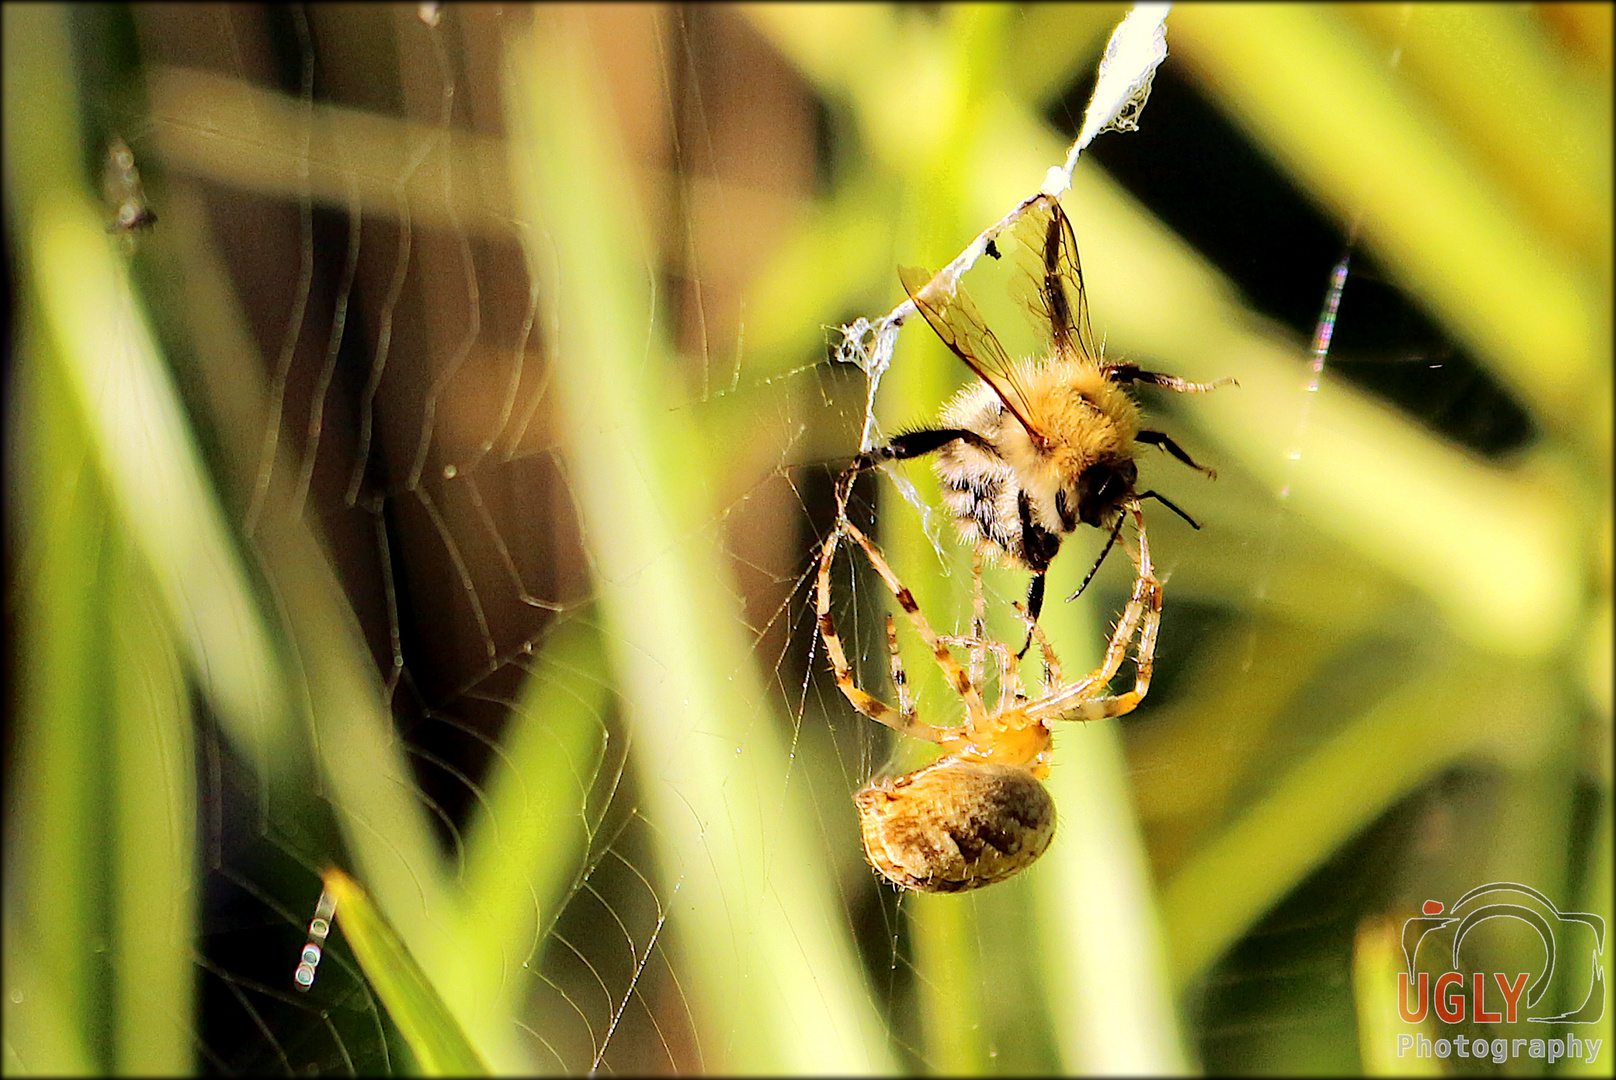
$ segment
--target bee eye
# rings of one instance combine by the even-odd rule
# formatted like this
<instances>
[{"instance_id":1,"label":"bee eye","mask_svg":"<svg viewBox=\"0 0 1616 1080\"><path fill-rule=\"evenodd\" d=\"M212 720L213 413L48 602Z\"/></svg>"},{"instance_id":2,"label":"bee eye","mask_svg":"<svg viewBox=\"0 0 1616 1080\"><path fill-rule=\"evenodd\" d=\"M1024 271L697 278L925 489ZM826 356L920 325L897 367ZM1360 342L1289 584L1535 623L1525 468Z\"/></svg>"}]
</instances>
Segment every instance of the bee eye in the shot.
<instances>
[{"instance_id":1,"label":"bee eye","mask_svg":"<svg viewBox=\"0 0 1616 1080\"><path fill-rule=\"evenodd\" d=\"M1075 531L1078 522L1073 507L1079 503L1079 494L1076 487L1057 491L1055 499L1056 511L1064 531L1069 533Z\"/></svg>"},{"instance_id":2,"label":"bee eye","mask_svg":"<svg viewBox=\"0 0 1616 1080\"><path fill-rule=\"evenodd\" d=\"M1104 521L1132 491L1136 470L1131 461L1119 465L1097 464L1085 469L1079 477L1077 502L1079 518L1089 526L1101 527Z\"/></svg>"}]
</instances>

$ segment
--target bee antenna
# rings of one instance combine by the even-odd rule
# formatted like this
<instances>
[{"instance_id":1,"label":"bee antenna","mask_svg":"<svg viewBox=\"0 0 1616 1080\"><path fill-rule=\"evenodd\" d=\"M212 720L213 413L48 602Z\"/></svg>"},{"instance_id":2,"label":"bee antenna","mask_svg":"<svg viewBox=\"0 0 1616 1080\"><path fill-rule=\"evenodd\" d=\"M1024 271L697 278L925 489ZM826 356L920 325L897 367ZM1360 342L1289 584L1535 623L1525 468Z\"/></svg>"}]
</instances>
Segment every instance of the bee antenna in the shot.
<instances>
[{"instance_id":1,"label":"bee antenna","mask_svg":"<svg viewBox=\"0 0 1616 1080\"><path fill-rule=\"evenodd\" d=\"M1119 513L1116 522L1111 531L1107 542L1096 560L1075 592L1067 598L1068 602L1074 600L1080 596L1092 580L1119 537L1125 517Z\"/></svg>"},{"instance_id":2,"label":"bee antenna","mask_svg":"<svg viewBox=\"0 0 1616 1080\"><path fill-rule=\"evenodd\" d=\"M1152 490L1139 493L1136 497L1141 500L1148 498L1154 499L1161 503L1188 523L1193 528L1198 530L1202 527L1187 513L1168 499Z\"/></svg>"}]
</instances>

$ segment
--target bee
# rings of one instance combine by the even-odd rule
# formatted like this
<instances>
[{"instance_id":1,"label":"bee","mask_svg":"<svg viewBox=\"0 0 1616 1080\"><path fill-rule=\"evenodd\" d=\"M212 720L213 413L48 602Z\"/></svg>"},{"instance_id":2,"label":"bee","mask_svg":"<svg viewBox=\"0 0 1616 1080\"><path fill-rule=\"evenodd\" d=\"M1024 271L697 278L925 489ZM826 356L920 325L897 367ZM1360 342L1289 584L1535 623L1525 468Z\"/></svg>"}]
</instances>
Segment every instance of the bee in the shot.
<instances>
[{"instance_id":1,"label":"bee","mask_svg":"<svg viewBox=\"0 0 1616 1080\"><path fill-rule=\"evenodd\" d=\"M1139 382L1181 392L1206 392L1234 382L1230 377L1203 384L1102 359L1091 329L1076 243L1069 220L1054 196L1040 195L1029 201L1009 228L1010 237L1031 251L1035 260L1035 312L1048 327L1051 342L1048 354L1013 363L962 287L916 268L899 268L901 282L930 327L978 378L946 404L935 427L911 428L855 458L850 474L886 462L936 454L932 465L957 528L980 554L996 555L1004 565L1032 572L1025 605L1034 621L1041 611L1047 570L1065 538L1083 524L1110 531L1109 540L1073 598L1083 591L1117 540L1130 500L1155 499L1199 529L1191 517L1155 490L1136 492L1138 444L1159 446L1184 464L1215 479L1215 470L1198 464L1167 433L1142 427L1141 411L1127 388ZM985 248L995 258L1000 256L997 236Z\"/></svg>"}]
</instances>

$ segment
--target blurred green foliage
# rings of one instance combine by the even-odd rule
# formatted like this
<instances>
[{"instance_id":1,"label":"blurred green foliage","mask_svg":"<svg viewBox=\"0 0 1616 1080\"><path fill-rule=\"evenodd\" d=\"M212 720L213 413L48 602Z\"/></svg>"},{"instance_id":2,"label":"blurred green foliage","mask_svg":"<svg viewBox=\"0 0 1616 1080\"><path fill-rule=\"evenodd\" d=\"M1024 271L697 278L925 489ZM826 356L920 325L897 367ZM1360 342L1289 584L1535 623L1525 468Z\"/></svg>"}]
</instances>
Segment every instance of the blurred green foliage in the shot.
<instances>
[{"instance_id":1,"label":"blurred green foliage","mask_svg":"<svg viewBox=\"0 0 1616 1080\"><path fill-rule=\"evenodd\" d=\"M430 40L413 11L294 9L295 54L440 90L453 71L498 114L499 138L459 131L440 144L388 116L148 60L162 12L4 7L6 207L15 294L7 444L13 691L6 766L5 1065L7 1073L230 1070L204 998L259 985L218 967L196 935L209 881L210 754L241 761L258 797L253 831L300 861L302 880L339 861L374 899L482 1059L498 1071L680 1068L719 1071L1401 1071L1382 1043L1397 1026L1385 927L1490 880L1530 883L1568 909L1611 916L1611 17L1608 5L1178 6L1168 19L1169 59L1526 410L1538 436L1514 455L1486 459L1325 370L1315 385L1304 341L1254 312L1216 267L1087 161L1067 196L1106 349L1194 379L1236 375L1240 389L1164 406L1221 477L1194 492L1201 534L1164 524L1157 545L1170 554L1159 686L1138 720L1062 732L1052 786L1063 818L1055 848L1022 878L975 895L881 899L856 854L848 776L821 732L863 730L821 672L798 688L747 621L728 517L786 444L793 467L847 456L863 394L792 376L821 355L826 327L896 304L894 262L940 264L1035 186L1065 151L1046 107L1089 69L1119 10L1081 7L756 7L642 16L666 41L770 51L821 103L832 168L785 213L719 215L746 251L744 353L715 334L692 348L658 279L703 227L696 174L664 176L622 156L637 117L674 93L636 80L631 15L447 10ZM310 205L418 215L423 266L431 228L519 249L534 290L481 281L487 311L531 295L564 493L540 537L578 525L589 586L510 657L477 657L526 674L503 696L497 755L447 856L392 709L398 673L377 668L377 616L357 600L327 518L302 511L311 482L269 444L285 373L254 328L286 321L239 279L233 215L209 207L204 180L293 204L257 241L282 279L312 232ZM159 230L130 244L107 233L92 200L109 99L136 102L151 93ZM653 932L629 933L630 993L599 1003L545 967L578 946L557 928L573 903L624 916L637 901L611 887L610 851L657 899ZM935 623L964 614L969 563L950 541L935 549L885 477L878 479L883 545ZM336 1045L373 1044L377 1060L312 1055L333 1071L406 1064L365 993L343 1018L275 1014L276 1067L302 1067L301 1027L341 1026ZM886 429L932 411L963 373L912 328L876 404ZM1111 611L1102 580L1097 603L1051 611L1047 625L1070 669L1094 657ZM693 129L756 158L786 153L711 101ZM540 992L550 987L583 1018L592 1046L565 1044ZM795 538L765 566L774 583L800 581L811 551ZM429 654L461 647L426 616L403 630ZM617 1032L636 991L661 1045ZM258 1008L295 1002L290 951ZM1052 573L1051 596L1070 594L1087 566L1069 554ZM297 887L254 863L251 885L281 897ZM461 286L436 282L409 307L430 310ZM725 394L692 386L732 367L742 374ZM1017 595L1016 575L993 573L994 595ZM935 504L924 468L904 473ZM808 516L798 487L781 512Z\"/></svg>"}]
</instances>

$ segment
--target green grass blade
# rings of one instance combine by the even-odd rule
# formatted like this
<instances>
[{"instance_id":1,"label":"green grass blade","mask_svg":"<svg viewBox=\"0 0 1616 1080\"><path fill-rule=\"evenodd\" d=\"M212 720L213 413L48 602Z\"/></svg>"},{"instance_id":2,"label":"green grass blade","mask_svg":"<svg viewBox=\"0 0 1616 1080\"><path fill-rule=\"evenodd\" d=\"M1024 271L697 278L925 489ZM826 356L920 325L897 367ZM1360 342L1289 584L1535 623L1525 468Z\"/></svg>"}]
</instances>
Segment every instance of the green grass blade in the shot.
<instances>
[{"instance_id":1,"label":"green grass blade","mask_svg":"<svg viewBox=\"0 0 1616 1080\"><path fill-rule=\"evenodd\" d=\"M110 624L111 678L114 704L110 774L114 786L108 855L112 870L110 943L115 958L110 966L115 1004L113 1054L116 1071L126 1074L182 1073L193 1065L193 1027L197 989L192 953L198 918L196 804L193 718L180 655L160 600L135 553L124 547L110 574L101 611Z\"/></svg>"},{"instance_id":2,"label":"green grass blade","mask_svg":"<svg viewBox=\"0 0 1616 1080\"><path fill-rule=\"evenodd\" d=\"M334 899L336 917L362 969L423 1070L428 1075L489 1075L489 1069L395 930L365 892L351 877L332 867L323 876L325 887Z\"/></svg>"},{"instance_id":3,"label":"green grass blade","mask_svg":"<svg viewBox=\"0 0 1616 1080\"><path fill-rule=\"evenodd\" d=\"M823 857L805 826L812 816L799 787L780 783L791 769L737 617L710 597L733 591L711 536L714 455L684 412L668 408L683 397L670 349L650 317L654 309L643 262L646 243L622 180L624 164L610 156L592 90L603 83L576 17L545 8L538 17L555 32L512 41L512 161L529 170L514 179L519 215L534 222L528 264L545 276L543 294L556 304L552 365L573 487L595 564L612 668L628 709L633 759L668 880L678 884L672 922L683 984L704 1024L718 1035L703 1050L707 1068L749 1072L878 1070L889 1066L883 1032L865 987Z\"/></svg>"},{"instance_id":4,"label":"green grass blade","mask_svg":"<svg viewBox=\"0 0 1616 1080\"><path fill-rule=\"evenodd\" d=\"M601 765L607 733L602 719L610 693L603 676L605 660L599 631L587 614L565 618L548 637L537 664L525 679L496 768L488 781L486 798L467 830L461 928L452 965L438 981L446 994L498 981L502 1016L532 987L526 974L537 970L555 920L581 877L598 822L592 819L590 800Z\"/></svg>"},{"instance_id":5,"label":"green grass blade","mask_svg":"<svg viewBox=\"0 0 1616 1080\"><path fill-rule=\"evenodd\" d=\"M7 861L5 920L8 995L5 1010L8 1049L23 1068L94 1072L108 1070L105 988L96 976L92 942L106 939L105 797L111 787L105 753L109 724L101 705L109 688L105 607L96 593L110 532L104 490L84 464L88 450L61 383L48 345L36 339L23 348L24 364L9 419L30 436L23 446L18 603L18 721L15 802L8 806Z\"/></svg>"}]
</instances>

